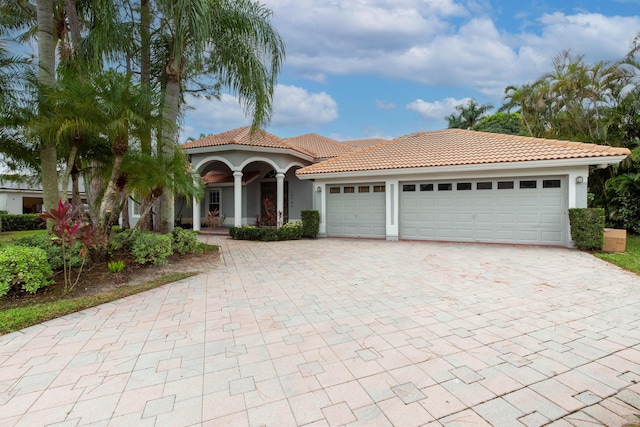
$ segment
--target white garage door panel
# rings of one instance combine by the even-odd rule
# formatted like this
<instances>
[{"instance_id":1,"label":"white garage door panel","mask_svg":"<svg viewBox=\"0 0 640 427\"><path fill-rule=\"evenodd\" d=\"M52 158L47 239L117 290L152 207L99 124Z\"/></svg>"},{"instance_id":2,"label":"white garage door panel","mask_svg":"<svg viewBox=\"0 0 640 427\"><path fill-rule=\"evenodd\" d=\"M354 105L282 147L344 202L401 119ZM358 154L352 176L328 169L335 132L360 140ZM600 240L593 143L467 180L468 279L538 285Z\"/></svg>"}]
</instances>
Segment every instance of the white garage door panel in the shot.
<instances>
[{"instance_id":1,"label":"white garage door panel","mask_svg":"<svg viewBox=\"0 0 640 427\"><path fill-rule=\"evenodd\" d=\"M385 192L374 192L374 185L360 184L329 185L327 208L327 234L331 236L352 237L372 237L381 238L386 237ZM414 216L417 220L417 199L415 202ZM345 193L345 188L349 189Z\"/></svg>"},{"instance_id":2,"label":"white garage door panel","mask_svg":"<svg viewBox=\"0 0 640 427\"><path fill-rule=\"evenodd\" d=\"M567 244L567 232L566 179L559 177L544 177L532 178L528 177L521 179L516 178L434 182L430 181L403 183L415 186L416 191L400 191L400 237L406 239L464 241L561 245ZM561 184L560 188L543 188L543 182L550 179L559 180ZM498 181L513 181L513 189L498 189ZM477 189L477 182L492 182L492 189ZM439 183L451 184L452 191L437 191ZM459 182L471 183L471 190L457 190ZM434 191L419 191L421 184L432 184ZM519 188L531 185L531 181L535 181L535 188ZM467 184L459 188L469 188Z\"/></svg>"}]
</instances>

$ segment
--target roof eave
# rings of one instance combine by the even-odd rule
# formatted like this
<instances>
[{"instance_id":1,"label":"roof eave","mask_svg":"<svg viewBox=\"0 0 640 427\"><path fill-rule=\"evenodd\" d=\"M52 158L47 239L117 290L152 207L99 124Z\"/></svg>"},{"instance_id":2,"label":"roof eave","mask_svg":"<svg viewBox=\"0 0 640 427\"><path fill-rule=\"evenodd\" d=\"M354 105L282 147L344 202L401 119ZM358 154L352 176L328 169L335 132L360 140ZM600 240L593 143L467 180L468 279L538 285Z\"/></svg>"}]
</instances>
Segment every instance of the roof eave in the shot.
<instances>
[{"instance_id":1,"label":"roof eave","mask_svg":"<svg viewBox=\"0 0 640 427\"><path fill-rule=\"evenodd\" d=\"M238 144L226 144L224 145L220 145L204 147L186 148L185 150L187 154L202 154L234 150L235 151L260 152L287 154L306 160L312 163L314 163L318 161L313 157L292 149L271 147L250 146Z\"/></svg>"},{"instance_id":2,"label":"roof eave","mask_svg":"<svg viewBox=\"0 0 640 427\"><path fill-rule=\"evenodd\" d=\"M581 158L546 160L511 162L503 162L476 164L455 165L449 166L438 166L415 168L382 169L359 171L314 173L296 174L299 179L325 179L342 178L365 177L378 177L382 175L390 175L397 176L421 174L451 173L460 172L523 169L546 168L555 168L598 165L610 165L619 163L627 157L626 155L621 155L617 156L601 156Z\"/></svg>"}]
</instances>

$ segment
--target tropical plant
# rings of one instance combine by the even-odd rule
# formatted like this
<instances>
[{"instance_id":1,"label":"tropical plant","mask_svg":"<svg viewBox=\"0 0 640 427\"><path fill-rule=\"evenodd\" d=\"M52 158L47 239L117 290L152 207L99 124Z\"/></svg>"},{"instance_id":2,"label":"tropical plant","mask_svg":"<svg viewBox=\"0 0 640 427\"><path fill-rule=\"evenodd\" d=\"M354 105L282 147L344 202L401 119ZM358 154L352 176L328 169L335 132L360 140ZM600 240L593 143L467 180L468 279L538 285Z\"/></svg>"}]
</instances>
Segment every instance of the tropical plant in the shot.
<instances>
[{"instance_id":1,"label":"tropical plant","mask_svg":"<svg viewBox=\"0 0 640 427\"><path fill-rule=\"evenodd\" d=\"M485 117L487 112L494 108L491 104L479 105L474 99L469 99L466 104L460 104L455 107L457 114L453 113L445 118L448 122L448 128L471 129Z\"/></svg>"},{"instance_id":2,"label":"tropical plant","mask_svg":"<svg viewBox=\"0 0 640 427\"><path fill-rule=\"evenodd\" d=\"M519 113L512 113L498 112L496 113L482 118L480 122L473 126L471 130L502 134L519 135L523 134L523 123Z\"/></svg>"},{"instance_id":3,"label":"tropical plant","mask_svg":"<svg viewBox=\"0 0 640 427\"><path fill-rule=\"evenodd\" d=\"M82 206L75 207L67 201L63 203L60 199L57 209L51 209L40 215L42 219L51 221L53 225L50 232L57 238L57 242L61 245L63 263L64 283L64 289L65 293L70 292L77 285L84 266L88 257L88 248L92 243L94 235L94 229L86 219ZM78 270L75 280L72 277L72 270L70 257L74 246L77 241L83 245L80 251L80 255L83 261Z\"/></svg>"},{"instance_id":4,"label":"tropical plant","mask_svg":"<svg viewBox=\"0 0 640 427\"><path fill-rule=\"evenodd\" d=\"M121 273L124 269L126 265L124 261L120 260L114 260L116 261L112 261L108 262L108 268L109 272L113 274L117 274Z\"/></svg>"},{"instance_id":5,"label":"tropical plant","mask_svg":"<svg viewBox=\"0 0 640 427\"><path fill-rule=\"evenodd\" d=\"M204 95L217 95L220 88L224 86L237 93L246 112L252 115L254 129L269 122L275 83L284 55L284 43L270 22L271 11L259 3L249 0L223 0L212 3L207 0L159 0L155 3L158 9L160 26L158 34L164 61L163 68L166 72L163 83L165 89L162 114L166 122L176 123L184 106L183 94L191 84ZM160 215L160 231L164 233L173 231L173 192L164 191ZM174 148L177 143L177 127L161 129L158 153L163 157L171 157L175 152Z\"/></svg>"}]
</instances>

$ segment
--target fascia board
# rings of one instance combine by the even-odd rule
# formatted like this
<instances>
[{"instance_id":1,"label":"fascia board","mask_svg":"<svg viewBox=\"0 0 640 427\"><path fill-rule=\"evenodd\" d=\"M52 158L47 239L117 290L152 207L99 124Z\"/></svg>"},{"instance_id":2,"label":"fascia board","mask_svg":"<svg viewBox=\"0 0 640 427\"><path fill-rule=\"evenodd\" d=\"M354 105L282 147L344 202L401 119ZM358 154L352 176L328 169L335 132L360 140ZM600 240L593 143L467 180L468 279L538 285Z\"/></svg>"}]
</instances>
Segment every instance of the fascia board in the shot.
<instances>
[{"instance_id":1,"label":"fascia board","mask_svg":"<svg viewBox=\"0 0 640 427\"><path fill-rule=\"evenodd\" d=\"M186 154L203 154L218 153L226 151L239 151L254 152L267 153L288 154L308 161L312 163L316 163L316 159L311 156L302 153L292 149L267 147L262 147L250 146L235 144L228 144L230 145L225 145L205 147L201 147L185 149Z\"/></svg>"},{"instance_id":2,"label":"fascia board","mask_svg":"<svg viewBox=\"0 0 640 427\"><path fill-rule=\"evenodd\" d=\"M401 176L422 174L422 175L463 172L472 172L499 171L520 169L524 170L528 169L563 168L579 166L602 165L618 164L628 156L613 156L566 159L536 161L493 163L415 168L385 169L372 170L328 173L320 173L296 174L300 180L309 179L356 178L378 177L379 178L387 176L402 177Z\"/></svg>"}]
</instances>

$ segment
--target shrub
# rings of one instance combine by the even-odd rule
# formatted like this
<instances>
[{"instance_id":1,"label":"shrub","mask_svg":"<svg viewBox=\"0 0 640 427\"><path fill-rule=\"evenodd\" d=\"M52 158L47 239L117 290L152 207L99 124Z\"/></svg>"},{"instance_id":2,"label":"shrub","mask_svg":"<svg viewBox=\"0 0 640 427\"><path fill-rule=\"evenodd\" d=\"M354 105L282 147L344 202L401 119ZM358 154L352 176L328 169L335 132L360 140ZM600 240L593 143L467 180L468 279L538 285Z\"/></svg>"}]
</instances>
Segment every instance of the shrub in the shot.
<instances>
[{"instance_id":1,"label":"shrub","mask_svg":"<svg viewBox=\"0 0 640 427\"><path fill-rule=\"evenodd\" d=\"M230 227L230 235L233 239L238 240L259 240L258 238L259 232L259 228L255 226L249 225L245 225L241 227Z\"/></svg>"},{"instance_id":2,"label":"shrub","mask_svg":"<svg viewBox=\"0 0 640 427\"><path fill-rule=\"evenodd\" d=\"M298 221L296 222L290 222L285 224L277 230L278 232L278 240L292 240L301 239L303 232L303 227L302 222Z\"/></svg>"},{"instance_id":3,"label":"shrub","mask_svg":"<svg viewBox=\"0 0 640 427\"><path fill-rule=\"evenodd\" d=\"M569 215L571 230L571 236L576 247L583 250L601 250L604 243L604 223L605 225L604 209L600 208L575 208L569 210Z\"/></svg>"},{"instance_id":4,"label":"shrub","mask_svg":"<svg viewBox=\"0 0 640 427\"><path fill-rule=\"evenodd\" d=\"M112 233L110 237L109 247L109 251L113 252L122 249L131 249L132 242L135 237L134 234L138 232L132 229L127 229L125 230L121 230L115 233Z\"/></svg>"},{"instance_id":5,"label":"shrub","mask_svg":"<svg viewBox=\"0 0 640 427\"><path fill-rule=\"evenodd\" d=\"M6 295L13 287L19 287L23 290L32 294L41 288L53 283L51 279L53 274L50 266L47 260L47 255L42 249L35 247L13 246L7 246L0 249L0 296Z\"/></svg>"},{"instance_id":6,"label":"shrub","mask_svg":"<svg viewBox=\"0 0 640 427\"><path fill-rule=\"evenodd\" d=\"M298 221L295 223L288 223L279 228L269 227L260 228L249 225L245 225L241 227L230 227L230 233L231 237L236 240L276 241L283 240L292 240L301 238L302 234L302 223Z\"/></svg>"},{"instance_id":7,"label":"shrub","mask_svg":"<svg viewBox=\"0 0 640 427\"><path fill-rule=\"evenodd\" d=\"M143 264L150 262L156 265L167 263L167 259L172 253L171 242L172 240L171 235L164 235L147 232L142 232L134 236L131 248L131 252L136 258L136 263Z\"/></svg>"},{"instance_id":8,"label":"shrub","mask_svg":"<svg viewBox=\"0 0 640 427\"><path fill-rule=\"evenodd\" d=\"M2 231L18 231L42 229L46 227L39 214L6 214L4 215L0 215L0 221L2 224Z\"/></svg>"},{"instance_id":9,"label":"shrub","mask_svg":"<svg viewBox=\"0 0 640 427\"><path fill-rule=\"evenodd\" d=\"M199 243L197 239L197 232L192 231L179 228L175 228L173 232L172 239L172 245L173 251L182 255L189 253L194 253L199 251L200 247Z\"/></svg>"},{"instance_id":10,"label":"shrub","mask_svg":"<svg viewBox=\"0 0 640 427\"><path fill-rule=\"evenodd\" d=\"M37 247L45 251L49 265L54 270L60 270L63 266L62 249L60 245L57 245L49 234L39 234L37 235L27 236L19 238L15 242L16 245L27 247ZM70 267L76 268L82 265L83 260L81 256L81 251L83 246L80 242L76 242L69 254L67 254Z\"/></svg>"},{"instance_id":11,"label":"shrub","mask_svg":"<svg viewBox=\"0 0 640 427\"><path fill-rule=\"evenodd\" d=\"M301 210L302 226L302 237L316 239L319 231L319 226L320 222L319 211L315 210Z\"/></svg>"}]
</instances>

